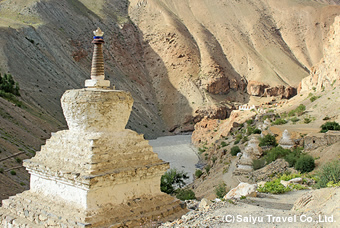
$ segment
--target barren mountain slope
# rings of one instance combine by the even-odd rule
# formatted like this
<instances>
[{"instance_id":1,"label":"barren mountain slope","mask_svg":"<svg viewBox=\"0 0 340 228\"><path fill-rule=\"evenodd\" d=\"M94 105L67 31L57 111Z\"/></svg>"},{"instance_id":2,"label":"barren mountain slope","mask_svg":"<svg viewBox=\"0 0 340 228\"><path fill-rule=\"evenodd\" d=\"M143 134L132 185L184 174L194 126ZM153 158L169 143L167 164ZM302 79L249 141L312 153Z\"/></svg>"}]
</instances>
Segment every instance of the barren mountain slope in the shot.
<instances>
[{"instance_id":1,"label":"barren mountain slope","mask_svg":"<svg viewBox=\"0 0 340 228\"><path fill-rule=\"evenodd\" d=\"M147 66L152 77L158 96L159 103L164 104L164 113L168 121L173 124L178 122L179 115L174 115L170 110L191 110L185 105L189 103L193 111L203 103L218 101L212 94L227 94L231 89L243 91L245 81L252 80L260 81L274 85L281 84L295 86L305 77L309 74L310 67L319 61L323 54L322 49L323 40L335 16L340 14L340 7L332 4L340 4L334 1L296 1L292 0L276 1L272 0L250 1L241 0L237 1L212 1L198 0L193 2L188 0L181 1L151 0L135 0L131 2L129 10L133 20L143 33L144 39L148 41L150 50L146 54ZM163 59L166 68L159 68L157 64L156 53ZM175 91L181 91L178 97L170 96ZM182 100L182 105L178 104L177 100ZM166 86L169 82L173 85Z\"/></svg>"},{"instance_id":2,"label":"barren mountain slope","mask_svg":"<svg viewBox=\"0 0 340 228\"><path fill-rule=\"evenodd\" d=\"M189 130L197 120L193 117L199 113L207 113L213 104L233 106L229 102L248 102L248 96L245 92L247 81L252 80L264 82L273 85L281 84L297 86L301 79L309 75L310 67L319 61L323 53L322 44L335 16L340 14L340 1L331 0L315 1L285 0L280 1L272 0L194 0L105 0L0 0L0 73L10 72L20 84L21 98L30 109L16 107L0 98L0 112L5 113L0 118L1 138L0 144L5 152L0 155L1 159L17 152L24 144L31 150L37 150L51 132L66 127L59 101L65 90L84 87L84 80L90 77L90 68L92 52L91 35L98 26L105 32L105 51L106 77L119 89L130 91L135 101L128 127L134 129L150 138L165 134L169 130L185 124L184 130Z\"/></svg>"}]
</instances>

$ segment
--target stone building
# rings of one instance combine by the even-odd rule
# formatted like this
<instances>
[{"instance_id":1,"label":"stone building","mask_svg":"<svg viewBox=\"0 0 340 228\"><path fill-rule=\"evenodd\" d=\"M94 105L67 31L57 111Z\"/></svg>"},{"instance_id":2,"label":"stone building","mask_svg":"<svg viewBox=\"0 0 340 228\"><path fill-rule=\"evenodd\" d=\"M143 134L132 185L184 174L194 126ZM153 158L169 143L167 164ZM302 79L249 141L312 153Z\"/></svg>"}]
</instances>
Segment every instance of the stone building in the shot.
<instances>
[{"instance_id":1,"label":"stone building","mask_svg":"<svg viewBox=\"0 0 340 228\"><path fill-rule=\"evenodd\" d=\"M325 133L311 133L304 137L304 149L307 150L312 150L317 148L321 146L325 146L333 144L340 141L340 131L329 131Z\"/></svg>"},{"instance_id":2,"label":"stone building","mask_svg":"<svg viewBox=\"0 0 340 228\"><path fill-rule=\"evenodd\" d=\"M130 227L135 227L151 221L163 220L181 215L186 212L178 200L160 191L160 178L169 167L169 164L159 159L143 136L131 130L125 129L128 120L132 109L133 100L129 92L109 89L110 82L104 79L104 67L102 46L104 42L102 33L99 28L95 33L94 42L95 48L92 64L91 79L85 81L86 88L66 91L61 99L62 107L69 129L55 133L32 159L24 161L24 165L30 174L30 190L29 190L3 201L3 205L0 209L0 221L3 227Z\"/></svg>"}]
</instances>

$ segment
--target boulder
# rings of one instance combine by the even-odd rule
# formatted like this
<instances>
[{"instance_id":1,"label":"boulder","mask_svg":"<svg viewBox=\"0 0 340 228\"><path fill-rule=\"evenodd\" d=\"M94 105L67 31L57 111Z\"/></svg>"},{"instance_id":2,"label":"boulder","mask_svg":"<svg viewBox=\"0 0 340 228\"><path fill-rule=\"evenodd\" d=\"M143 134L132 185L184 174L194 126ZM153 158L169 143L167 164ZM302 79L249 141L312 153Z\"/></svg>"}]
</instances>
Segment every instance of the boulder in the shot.
<instances>
[{"instance_id":1,"label":"boulder","mask_svg":"<svg viewBox=\"0 0 340 228\"><path fill-rule=\"evenodd\" d=\"M296 178L292 179L288 181L281 180L280 182L283 186L287 187L291 184L300 184L304 181L303 180L302 178Z\"/></svg>"},{"instance_id":2,"label":"boulder","mask_svg":"<svg viewBox=\"0 0 340 228\"><path fill-rule=\"evenodd\" d=\"M209 209L209 208L212 203L211 201L205 198L203 198L199 204L198 208L199 208L200 211L206 210Z\"/></svg>"},{"instance_id":3,"label":"boulder","mask_svg":"<svg viewBox=\"0 0 340 228\"><path fill-rule=\"evenodd\" d=\"M257 184L250 184L242 182L238 185L238 186L229 191L224 197L225 200L232 199L240 199L242 195L243 196L247 197L248 196L252 197L256 197L257 193Z\"/></svg>"}]
</instances>

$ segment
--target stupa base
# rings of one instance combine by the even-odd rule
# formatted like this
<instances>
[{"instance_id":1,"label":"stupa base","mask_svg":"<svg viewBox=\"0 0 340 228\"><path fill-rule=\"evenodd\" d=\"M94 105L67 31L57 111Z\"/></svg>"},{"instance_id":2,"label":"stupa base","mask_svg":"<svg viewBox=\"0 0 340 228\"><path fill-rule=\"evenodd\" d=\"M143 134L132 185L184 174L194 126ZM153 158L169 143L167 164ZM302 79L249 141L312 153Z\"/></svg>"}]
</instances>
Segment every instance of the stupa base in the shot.
<instances>
[{"instance_id":1,"label":"stupa base","mask_svg":"<svg viewBox=\"0 0 340 228\"><path fill-rule=\"evenodd\" d=\"M113 227L139 227L145 225L149 225L174 219L179 217L187 212L184 205L178 200L166 194L162 193L156 196L146 196L136 199L130 200L124 204L114 205L107 205L99 210L95 211L87 211L69 204L61 199L57 203L55 197L52 201L50 198L28 191L22 193L3 201L3 205L0 209L0 217L2 221L2 227L6 228L48 227Z\"/></svg>"}]
</instances>

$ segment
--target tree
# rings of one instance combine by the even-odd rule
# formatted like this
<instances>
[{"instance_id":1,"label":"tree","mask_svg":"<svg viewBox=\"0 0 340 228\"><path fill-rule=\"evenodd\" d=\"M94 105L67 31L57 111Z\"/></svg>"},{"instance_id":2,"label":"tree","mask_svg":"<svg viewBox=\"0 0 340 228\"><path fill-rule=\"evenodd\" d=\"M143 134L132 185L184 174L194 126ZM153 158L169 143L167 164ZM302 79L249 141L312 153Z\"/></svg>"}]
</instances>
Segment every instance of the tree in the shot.
<instances>
[{"instance_id":1,"label":"tree","mask_svg":"<svg viewBox=\"0 0 340 228\"><path fill-rule=\"evenodd\" d=\"M181 188L186 185L185 181L184 180L189 178L189 176L183 171L179 171L175 168L168 170L161 178L161 191L166 193L168 194L172 194L175 192L176 188Z\"/></svg>"},{"instance_id":2,"label":"tree","mask_svg":"<svg viewBox=\"0 0 340 228\"><path fill-rule=\"evenodd\" d=\"M275 137L276 136L270 135L272 134L268 134L262 138L260 138L260 141L259 146L276 146L277 144Z\"/></svg>"}]
</instances>

